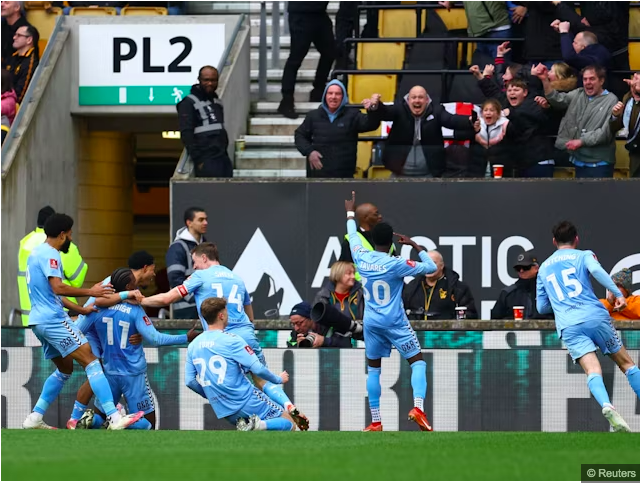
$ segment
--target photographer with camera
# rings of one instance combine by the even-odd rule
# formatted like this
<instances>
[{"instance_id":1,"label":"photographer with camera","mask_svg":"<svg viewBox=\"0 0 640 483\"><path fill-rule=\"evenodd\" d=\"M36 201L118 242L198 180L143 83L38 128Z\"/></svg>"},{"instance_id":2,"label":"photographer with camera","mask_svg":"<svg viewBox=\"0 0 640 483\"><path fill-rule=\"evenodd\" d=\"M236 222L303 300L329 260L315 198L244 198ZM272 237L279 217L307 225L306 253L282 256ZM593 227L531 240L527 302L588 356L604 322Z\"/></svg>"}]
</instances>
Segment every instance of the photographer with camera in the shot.
<instances>
[{"instance_id":1,"label":"photographer with camera","mask_svg":"<svg viewBox=\"0 0 640 483\"><path fill-rule=\"evenodd\" d=\"M351 337L333 333L333 328L318 323L311 319L312 308L309 303L303 301L293 307L289 317L293 328L290 339L286 342L288 347L313 348L329 347L342 348L351 348Z\"/></svg>"}]
</instances>

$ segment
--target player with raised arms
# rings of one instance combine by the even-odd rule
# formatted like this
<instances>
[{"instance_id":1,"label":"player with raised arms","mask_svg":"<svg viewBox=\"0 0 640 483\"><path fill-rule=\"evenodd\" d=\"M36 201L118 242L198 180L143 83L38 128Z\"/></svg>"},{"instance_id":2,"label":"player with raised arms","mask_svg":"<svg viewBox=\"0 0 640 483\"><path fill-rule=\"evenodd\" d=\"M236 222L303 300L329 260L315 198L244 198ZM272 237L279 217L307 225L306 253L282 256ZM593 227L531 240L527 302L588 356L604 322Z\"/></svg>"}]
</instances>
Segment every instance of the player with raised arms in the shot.
<instances>
[{"instance_id":1,"label":"player with raised arms","mask_svg":"<svg viewBox=\"0 0 640 483\"><path fill-rule=\"evenodd\" d=\"M590 274L603 286L616 296L614 310L622 310L626 305L626 300L620 290L600 264L592 250L578 250L579 239L576 227L568 221L564 221L553 227L553 242L557 249L550 257L541 264L537 278L537 309L540 314L554 313L557 333L566 346L574 362L578 362L587 375L587 386L602 409L602 413L616 432L629 432L630 428L611 403L602 376L602 369L595 352L598 347L603 354L610 356L626 376L635 393L640 397L640 371L622 344L611 321L609 313L594 293L590 278Z\"/></svg>"},{"instance_id":2,"label":"player with raised arms","mask_svg":"<svg viewBox=\"0 0 640 483\"><path fill-rule=\"evenodd\" d=\"M437 267L425 250L404 235L399 235L399 243L410 246L418 252L422 262L418 262L388 255L393 242L394 230L388 223L380 222L371 230L375 251L370 251L363 247L357 232L355 217L355 192L352 192L352 199L344 201L347 214L347 230L352 257L360 275L365 299L365 308L363 320L365 347L368 368L367 389L372 419L372 423L363 431L382 431L380 407L381 386L380 382L381 368L381 358L390 356L392 345L411 366L411 384L413 389L414 407L409 413L409 419L415 421L422 431L433 431L424 412L424 401L427 389L426 366L417 337L407 318L403 305L402 294L405 277L425 275L435 272Z\"/></svg>"}]
</instances>

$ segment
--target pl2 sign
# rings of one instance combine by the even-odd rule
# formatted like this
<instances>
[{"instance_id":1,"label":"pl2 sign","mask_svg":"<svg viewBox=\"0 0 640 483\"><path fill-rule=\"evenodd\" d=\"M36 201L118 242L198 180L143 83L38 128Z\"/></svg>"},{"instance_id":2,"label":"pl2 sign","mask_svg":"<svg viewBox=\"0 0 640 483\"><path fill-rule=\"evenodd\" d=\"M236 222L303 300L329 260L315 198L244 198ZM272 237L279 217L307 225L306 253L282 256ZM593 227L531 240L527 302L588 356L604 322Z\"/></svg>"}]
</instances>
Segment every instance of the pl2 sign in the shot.
<instances>
[{"instance_id":1,"label":"pl2 sign","mask_svg":"<svg viewBox=\"0 0 640 483\"><path fill-rule=\"evenodd\" d=\"M189 94L191 85L197 83L198 70L205 65L218 66L226 45L224 24L137 24L111 25L79 25L79 105L173 105Z\"/></svg>"}]
</instances>

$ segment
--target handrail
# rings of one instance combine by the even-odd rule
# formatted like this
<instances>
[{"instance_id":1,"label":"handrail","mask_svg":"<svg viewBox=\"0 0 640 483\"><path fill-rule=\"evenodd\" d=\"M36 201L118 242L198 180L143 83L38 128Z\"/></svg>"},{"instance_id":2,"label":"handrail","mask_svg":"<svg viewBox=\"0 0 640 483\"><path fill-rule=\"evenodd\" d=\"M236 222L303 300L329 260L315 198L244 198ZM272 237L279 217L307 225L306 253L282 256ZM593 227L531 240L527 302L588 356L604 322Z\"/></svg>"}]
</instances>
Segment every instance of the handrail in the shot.
<instances>
[{"instance_id":1,"label":"handrail","mask_svg":"<svg viewBox=\"0 0 640 483\"><path fill-rule=\"evenodd\" d=\"M12 124L1 150L2 158L2 178L4 178L11 166L12 162L5 166L5 160L9 158L9 154L13 143L13 139L17 137L17 130L13 128L19 126L21 121L25 114L27 106L32 100L36 86L45 66L48 64L55 42L64 22L64 16L60 15L57 20L42 57L41 58L27 89L19 110Z\"/></svg>"}]
</instances>

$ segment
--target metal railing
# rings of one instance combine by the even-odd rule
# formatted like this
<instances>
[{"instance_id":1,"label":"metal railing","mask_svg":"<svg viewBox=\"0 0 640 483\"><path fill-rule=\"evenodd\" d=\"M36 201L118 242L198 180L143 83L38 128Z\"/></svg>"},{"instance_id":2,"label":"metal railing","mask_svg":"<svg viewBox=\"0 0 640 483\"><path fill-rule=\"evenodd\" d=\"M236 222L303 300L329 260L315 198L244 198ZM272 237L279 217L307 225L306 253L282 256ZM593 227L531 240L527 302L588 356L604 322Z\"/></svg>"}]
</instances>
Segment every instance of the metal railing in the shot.
<instances>
[{"instance_id":1,"label":"metal railing","mask_svg":"<svg viewBox=\"0 0 640 483\"><path fill-rule=\"evenodd\" d=\"M267 56L268 51L267 40L267 13L266 2L261 2L260 15L259 40L259 56L258 95L260 100L266 99L267 93ZM280 25L281 15L279 2L275 1L272 3L271 18L272 22L271 41L271 68L275 69L279 67L280 55ZM285 35L289 34L287 10L287 2L284 2L284 27L283 31Z\"/></svg>"},{"instance_id":2,"label":"metal railing","mask_svg":"<svg viewBox=\"0 0 640 483\"><path fill-rule=\"evenodd\" d=\"M11 151L13 140L18 137L17 127L20 126L22 120L26 114L27 107L33 100L35 89L45 67L47 66L58 35L61 30L64 23L64 16L59 16L47 44L44 52L30 82L17 114L11 126L1 150L2 158L2 177L4 178L11 166L12 159L8 155ZM9 158L11 162L7 161Z\"/></svg>"}]
</instances>

